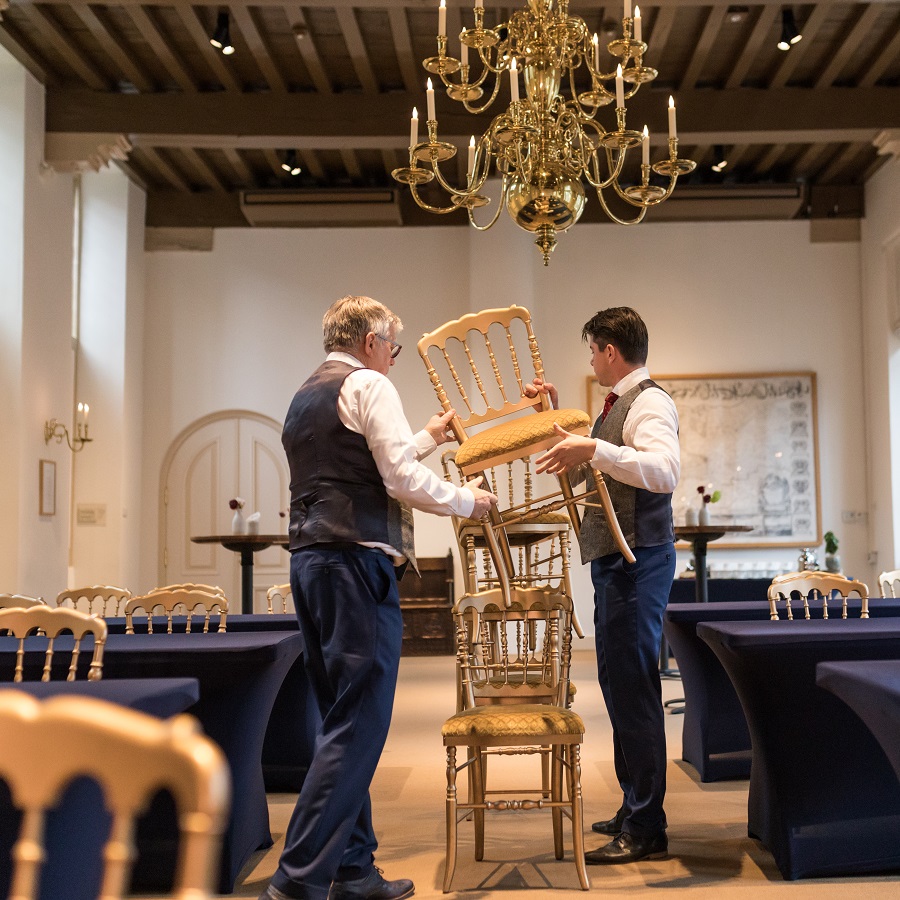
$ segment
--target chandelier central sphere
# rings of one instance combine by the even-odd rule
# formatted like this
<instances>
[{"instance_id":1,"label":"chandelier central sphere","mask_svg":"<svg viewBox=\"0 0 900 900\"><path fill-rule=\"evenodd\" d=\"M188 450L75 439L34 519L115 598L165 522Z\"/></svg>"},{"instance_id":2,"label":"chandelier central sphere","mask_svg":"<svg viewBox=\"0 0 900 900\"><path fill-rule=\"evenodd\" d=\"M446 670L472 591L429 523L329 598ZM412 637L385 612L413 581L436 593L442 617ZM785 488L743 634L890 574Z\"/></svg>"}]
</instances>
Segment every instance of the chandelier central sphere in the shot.
<instances>
[{"instance_id":1,"label":"chandelier central sphere","mask_svg":"<svg viewBox=\"0 0 900 900\"><path fill-rule=\"evenodd\" d=\"M558 235L579 220L587 200L585 182L594 190L607 217L622 225L638 224L650 208L670 197L679 176L695 169L694 161L678 158L674 100L669 97L668 157L650 165L649 133L626 129L626 103L643 84L656 79L658 72L642 63L648 45L642 41L640 9L623 0L622 37L610 41L605 49L619 63L613 71L601 70L599 37L590 33L584 20L568 13L568 0L527 0L527 7L494 28L485 28L483 0L475 0L474 26L460 32L460 58L447 55L445 0L440 0L436 56L423 60L424 69L441 80L448 96L474 115L484 112L497 100L503 83L508 81L510 102L492 121L483 135L470 141L465 185L452 185L440 167L458 152L453 144L439 140L432 79L427 79L427 141L418 140L418 112L414 107L410 125L409 165L393 170L393 178L408 186L417 205L435 214L448 214L464 208L476 230L492 228L504 206L517 226L535 234L546 266ZM500 177L500 200L487 222L476 221L476 211L492 202L483 192L490 174ZM628 185L622 178L628 150L642 147L640 182ZM419 186L435 180L449 196L447 206L435 206L421 197ZM621 218L607 205L606 190L637 210L633 218ZM607 130L598 119L598 111L615 102L615 129ZM650 183L651 172L669 181L666 185ZM470 52L477 57L477 76L469 62ZM525 96L520 98L520 72L524 78Z\"/></svg>"}]
</instances>

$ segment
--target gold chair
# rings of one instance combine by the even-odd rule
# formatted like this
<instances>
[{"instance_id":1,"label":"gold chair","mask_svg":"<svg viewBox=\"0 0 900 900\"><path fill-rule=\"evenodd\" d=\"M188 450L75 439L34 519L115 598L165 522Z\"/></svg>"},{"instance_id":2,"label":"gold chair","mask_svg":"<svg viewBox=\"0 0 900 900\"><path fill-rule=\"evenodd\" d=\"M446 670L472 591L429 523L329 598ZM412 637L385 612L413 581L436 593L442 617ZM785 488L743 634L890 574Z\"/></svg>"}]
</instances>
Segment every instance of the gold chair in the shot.
<instances>
[{"instance_id":1,"label":"gold chair","mask_svg":"<svg viewBox=\"0 0 900 900\"><path fill-rule=\"evenodd\" d=\"M506 462L539 454L559 441L553 427L557 423L571 433L588 434L591 422L582 410L568 409L553 410L545 394L537 398L525 396L524 386L535 378L544 378L543 365L528 310L517 305L504 309L489 309L451 321L422 337L417 346L443 411L456 410L450 425L459 444L454 462L466 478L472 478ZM486 546L494 559L501 587L508 597L515 568L507 534L511 526L566 508L577 536L581 529L576 503L600 502L623 554L633 560L617 522L601 474L595 473L597 488L575 496L567 474L561 474L556 492L534 499L529 509L519 505L504 510L493 507L482 527ZM530 373L523 372L523 361L530 363ZM471 429L489 425L476 433Z\"/></svg>"},{"instance_id":2,"label":"gold chair","mask_svg":"<svg viewBox=\"0 0 900 900\"><path fill-rule=\"evenodd\" d=\"M42 604L25 609L10 608L0 611L0 632L9 632L19 640L14 678L14 682L22 682L24 673L25 638L39 633L48 639L41 681L50 681L53 660L55 639L65 631L71 632L74 638L74 644L67 676L68 681L75 681L82 640L90 633L94 638L93 655L88 674L88 680L100 680L102 676L103 653L107 636L107 627L105 622L77 610L52 608Z\"/></svg>"},{"instance_id":3,"label":"gold chair","mask_svg":"<svg viewBox=\"0 0 900 900\"><path fill-rule=\"evenodd\" d=\"M580 748L584 727L579 715L566 708L571 654L571 598L541 589L512 587L508 599L499 588L461 597L454 606L459 667L462 677L462 708L442 725L442 739L447 750L446 857L443 891L449 892L456 864L458 823L470 814L474 822L476 861L484 858L484 813L493 810L551 809L555 857L563 858L563 816L571 819L574 860L581 889L589 889L583 849L583 809L580 776ZM487 756L538 755L544 764L540 786L506 790L487 790L485 769ZM457 772L467 770L468 801L460 801L457 792ZM467 761L457 766L457 747L466 747Z\"/></svg>"},{"instance_id":4,"label":"gold chair","mask_svg":"<svg viewBox=\"0 0 900 900\"><path fill-rule=\"evenodd\" d=\"M847 598L855 593L861 598L860 618L869 618L868 605L868 588L864 583L848 579L841 574L810 571L803 571L775 577L769 587L768 594L771 620L779 620L777 604L778 600L784 600L788 619L793 620L792 601L794 595L798 595L802 601L805 619L811 619L809 603L810 596L821 599L824 620L830 617L828 603L833 597L835 592L841 597L842 618L848 618Z\"/></svg>"},{"instance_id":5,"label":"gold chair","mask_svg":"<svg viewBox=\"0 0 900 900\"><path fill-rule=\"evenodd\" d=\"M203 900L212 896L218 853L230 796L229 772L222 750L199 732L197 721L187 714L164 720L89 697L62 696L40 701L17 690L4 690L0 692L0 776L9 786L13 805L23 811L22 826L12 852L11 900L37 900L43 849L44 817L73 779L85 774L99 783L104 792L104 806L113 817L109 838L103 850L103 872L99 897L107 900L125 897L133 857L134 821L161 787L170 791L177 807L180 836L179 860L172 900Z\"/></svg>"},{"instance_id":6,"label":"gold chair","mask_svg":"<svg viewBox=\"0 0 900 900\"><path fill-rule=\"evenodd\" d=\"M175 585L165 588L158 588L144 596L130 598L125 604L126 634L134 634L133 619L136 611L143 610L148 620L148 634L153 634L153 614L160 608L167 618L167 633L173 634L173 620L177 609L184 609L186 616L186 631L190 633L194 611L199 607L204 613L203 633L209 633L210 618L213 613L218 612L220 617L217 632L225 632L228 607L228 602L221 590L215 594L192 587Z\"/></svg>"},{"instance_id":7,"label":"gold chair","mask_svg":"<svg viewBox=\"0 0 900 900\"><path fill-rule=\"evenodd\" d=\"M79 609L86 606L86 613L103 617L123 615L125 602L133 595L126 589L108 585L94 585L86 587L67 590L61 592L57 595L56 602L57 607L62 607L71 604L70 608Z\"/></svg>"},{"instance_id":8,"label":"gold chair","mask_svg":"<svg viewBox=\"0 0 900 900\"><path fill-rule=\"evenodd\" d=\"M896 589L900 587L900 569L881 572L878 578L881 596L884 598L889 597L893 598L900 595Z\"/></svg>"},{"instance_id":9,"label":"gold chair","mask_svg":"<svg viewBox=\"0 0 900 900\"><path fill-rule=\"evenodd\" d=\"M288 613L288 601L292 599L291 585L289 583L281 585L274 585L267 590L267 614L274 614L274 605L279 601L281 607L280 612L284 614Z\"/></svg>"},{"instance_id":10,"label":"gold chair","mask_svg":"<svg viewBox=\"0 0 900 900\"><path fill-rule=\"evenodd\" d=\"M36 606L47 606L43 598L18 594L4 593L0 593L0 609L13 608L28 608Z\"/></svg>"}]
</instances>

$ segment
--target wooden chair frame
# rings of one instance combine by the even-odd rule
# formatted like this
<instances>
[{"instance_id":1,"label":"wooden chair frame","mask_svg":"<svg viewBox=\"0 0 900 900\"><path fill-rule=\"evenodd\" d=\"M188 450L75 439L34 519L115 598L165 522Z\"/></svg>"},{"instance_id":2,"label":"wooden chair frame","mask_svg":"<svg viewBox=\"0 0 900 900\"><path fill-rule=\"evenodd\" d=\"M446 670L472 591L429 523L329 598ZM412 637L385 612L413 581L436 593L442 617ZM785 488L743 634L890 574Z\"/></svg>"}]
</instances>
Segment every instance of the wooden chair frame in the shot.
<instances>
[{"instance_id":1,"label":"wooden chair frame","mask_svg":"<svg viewBox=\"0 0 900 900\"><path fill-rule=\"evenodd\" d=\"M225 632L228 607L228 602L223 593L213 594L197 589L186 589L176 585L171 588L160 588L146 595L130 598L126 603L125 609L126 623L126 634L134 634L133 619L136 610L144 610L148 620L148 633L153 634L153 614L156 609L161 609L167 618L167 633L173 634L173 620L176 609L180 606L186 610L186 631L190 633L194 610L199 607L204 611L203 633L209 633L210 617L214 612L218 612L220 616L218 632Z\"/></svg>"},{"instance_id":2,"label":"wooden chair frame","mask_svg":"<svg viewBox=\"0 0 900 900\"><path fill-rule=\"evenodd\" d=\"M28 608L47 605L42 597L33 597L21 594L5 593L0 593L0 609L15 608Z\"/></svg>"},{"instance_id":3,"label":"wooden chair frame","mask_svg":"<svg viewBox=\"0 0 900 900\"><path fill-rule=\"evenodd\" d=\"M810 619L809 596L821 599L824 619L829 618L828 601L836 591L842 599L842 618L848 618L847 598L855 592L861 599L861 609L860 618L869 618L868 605L868 587L864 583L848 579L842 575L834 573L804 571L775 577L769 587L768 594L771 621L779 620L777 601L782 598L785 602L788 620L793 620L792 599L794 595L799 595L803 605L805 619Z\"/></svg>"},{"instance_id":4,"label":"wooden chair frame","mask_svg":"<svg viewBox=\"0 0 900 900\"><path fill-rule=\"evenodd\" d=\"M9 784L13 805L23 810L22 826L12 851L13 867L10 900L36 900L43 852L44 817L72 780L85 774L99 783L104 792L104 805L114 817L103 855L104 867L99 897L107 900L124 897L133 856L134 820L161 787L170 790L176 803L181 840L173 900L203 900L212 896L218 853L230 796L229 772L223 753L213 742L201 734L196 720L185 714L166 721L93 698L76 696L57 696L41 702L19 691L0 690L0 777Z\"/></svg>"},{"instance_id":5,"label":"wooden chair frame","mask_svg":"<svg viewBox=\"0 0 900 900\"><path fill-rule=\"evenodd\" d=\"M71 608L78 609L78 601L84 601L87 605L88 614L103 617L124 615L124 603L133 595L129 590L111 585L94 585L86 587L64 590L57 595L56 602L57 607L62 607L67 603L72 603ZM99 612L94 609L99 605Z\"/></svg>"},{"instance_id":6,"label":"wooden chair frame","mask_svg":"<svg viewBox=\"0 0 900 900\"><path fill-rule=\"evenodd\" d=\"M13 682L22 682L24 675L25 641L27 637L39 634L46 637L48 641L41 681L50 681L53 660L55 639L63 632L71 632L74 638L74 644L67 676L67 681L75 681L82 641L89 633L94 639L93 654L88 674L88 680L100 680L102 676L103 653L107 636L107 627L104 621L77 610L65 608L54 608L41 604L26 609L16 608L0 609L0 632L10 631L19 641Z\"/></svg>"},{"instance_id":7,"label":"wooden chair frame","mask_svg":"<svg viewBox=\"0 0 900 900\"><path fill-rule=\"evenodd\" d=\"M274 614L274 601L279 597L281 601L281 614L287 614L287 607L288 599L293 597L290 583L279 585L274 585L267 589L267 614Z\"/></svg>"},{"instance_id":8,"label":"wooden chair frame","mask_svg":"<svg viewBox=\"0 0 900 900\"><path fill-rule=\"evenodd\" d=\"M878 579L881 597L883 598L890 597L897 597L899 594L895 590L895 586L900 587L900 568L895 570L883 571L879 574Z\"/></svg>"}]
</instances>

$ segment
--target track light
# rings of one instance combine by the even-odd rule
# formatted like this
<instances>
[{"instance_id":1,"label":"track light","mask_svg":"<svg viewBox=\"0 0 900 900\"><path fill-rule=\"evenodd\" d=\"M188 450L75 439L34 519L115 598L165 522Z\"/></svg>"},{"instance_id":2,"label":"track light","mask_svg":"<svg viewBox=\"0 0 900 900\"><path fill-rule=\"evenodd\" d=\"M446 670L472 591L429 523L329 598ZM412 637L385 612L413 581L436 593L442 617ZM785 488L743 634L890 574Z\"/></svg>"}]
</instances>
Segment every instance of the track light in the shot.
<instances>
[{"instance_id":1,"label":"track light","mask_svg":"<svg viewBox=\"0 0 900 900\"><path fill-rule=\"evenodd\" d=\"M222 54L229 55L234 54L234 47L231 41L230 34L230 30L229 15L227 11L221 11L218 13L216 25L213 35L210 39L211 45L222 50Z\"/></svg>"},{"instance_id":2,"label":"track light","mask_svg":"<svg viewBox=\"0 0 900 900\"><path fill-rule=\"evenodd\" d=\"M714 162L710 169L717 173L721 173L727 166L728 164L723 145L715 145L714 150Z\"/></svg>"},{"instance_id":3,"label":"track light","mask_svg":"<svg viewBox=\"0 0 900 900\"><path fill-rule=\"evenodd\" d=\"M797 43L803 38L797 26L792 8L785 8L782 12L782 30L780 39L777 45L780 50L785 51L789 50L792 45Z\"/></svg>"},{"instance_id":4,"label":"track light","mask_svg":"<svg viewBox=\"0 0 900 900\"><path fill-rule=\"evenodd\" d=\"M283 170L294 176L299 175L302 170L298 163L296 150L292 149L285 151L285 158L281 166Z\"/></svg>"}]
</instances>

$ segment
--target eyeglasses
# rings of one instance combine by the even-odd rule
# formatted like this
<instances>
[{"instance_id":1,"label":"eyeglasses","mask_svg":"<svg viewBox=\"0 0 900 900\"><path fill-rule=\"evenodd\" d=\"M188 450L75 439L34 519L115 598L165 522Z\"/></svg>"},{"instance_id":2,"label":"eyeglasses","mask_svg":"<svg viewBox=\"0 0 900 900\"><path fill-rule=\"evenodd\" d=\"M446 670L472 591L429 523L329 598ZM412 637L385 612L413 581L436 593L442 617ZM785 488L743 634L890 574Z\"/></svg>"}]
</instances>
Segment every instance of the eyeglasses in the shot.
<instances>
[{"instance_id":1,"label":"eyeglasses","mask_svg":"<svg viewBox=\"0 0 900 900\"><path fill-rule=\"evenodd\" d=\"M375 336L389 344L391 348L390 357L394 359L398 356L402 349L402 345L391 340L381 335L376 333Z\"/></svg>"}]
</instances>

